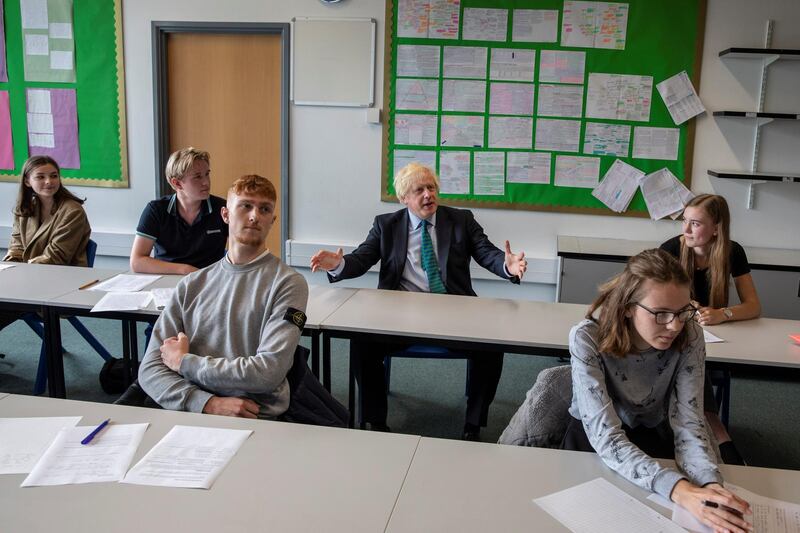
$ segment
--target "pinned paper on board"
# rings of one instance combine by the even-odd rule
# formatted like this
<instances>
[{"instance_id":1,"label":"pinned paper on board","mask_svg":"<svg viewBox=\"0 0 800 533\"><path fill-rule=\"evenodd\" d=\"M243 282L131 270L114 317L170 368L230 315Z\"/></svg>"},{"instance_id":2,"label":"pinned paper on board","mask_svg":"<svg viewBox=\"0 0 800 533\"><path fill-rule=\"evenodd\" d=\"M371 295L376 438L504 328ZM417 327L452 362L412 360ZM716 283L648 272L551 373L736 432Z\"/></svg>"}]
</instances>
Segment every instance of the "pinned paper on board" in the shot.
<instances>
[{"instance_id":1,"label":"pinned paper on board","mask_svg":"<svg viewBox=\"0 0 800 533\"><path fill-rule=\"evenodd\" d=\"M532 139L532 135L533 119L529 117L489 117L489 148L531 149Z\"/></svg>"},{"instance_id":2,"label":"pinned paper on board","mask_svg":"<svg viewBox=\"0 0 800 533\"><path fill-rule=\"evenodd\" d=\"M470 176L471 165L470 158L470 152L464 151L441 151L440 156L439 176L440 184L440 192L443 194L469 194Z\"/></svg>"},{"instance_id":3,"label":"pinned paper on board","mask_svg":"<svg viewBox=\"0 0 800 533\"><path fill-rule=\"evenodd\" d=\"M490 79L494 80L515 81L524 81L533 82L534 78L536 58L536 50L528 50L497 48L493 48L491 54L490 75Z\"/></svg>"},{"instance_id":4,"label":"pinned paper on board","mask_svg":"<svg viewBox=\"0 0 800 533\"><path fill-rule=\"evenodd\" d=\"M679 214L693 195L666 167L643 177L640 182L640 188L652 220L658 220L667 216Z\"/></svg>"},{"instance_id":5,"label":"pinned paper on board","mask_svg":"<svg viewBox=\"0 0 800 533\"><path fill-rule=\"evenodd\" d=\"M23 43L23 58L25 81L72 83L76 82L75 63L75 42L73 32L73 0L20 0Z\"/></svg>"},{"instance_id":6,"label":"pinned paper on board","mask_svg":"<svg viewBox=\"0 0 800 533\"><path fill-rule=\"evenodd\" d=\"M700 114L705 112L705 108L698 96L685 70L656 85L658 91L676 125L679 125Z\"/></svg>"},{"instance_id":7,"label":"pinned paper on board","mask_svg":"<svg viewBox=\"0 0 800 533\"><path fill-rule=\"evenodd\" d=\"M506 41L508 18L508 9L482 8L465 8L463 15L463 25L462 38L466 40L493 41L501 42Z\"/></svg>"},{"instance_id":8,"label":"pinned paper on board","mask_svg":"<svg viewBox=\"0 0 800 533\"><path fill-rule=\"evenodd\" d=\"M557 41L559 13L558 10L516 9L513 12L512 35L512 41L519 42L536 42L553 43Z\"/></svg>"},{"instance_id":9,"label":"pinned paper on board","mask_svg":"<svg viewBox=\"0 0 800 533\"><path fill-rule=\"evenodd\" d=\"M460 0L398 0L398 36L414 38L458 39L460 7Z\"/></svg>"},{"instance_id":10,"label":"pinned paper on board","mask_svg":"<svg viewBox=\"0 0 800 533\"><path fill-rule=\"evenodd\" d=\"M502 152L476 152L474 155L474 194L479 195L503 195L505 192L504 188L505 182L505 154Z\"/></svg>"},{"instance_id":11,"label":"pinned paper on board","mask_svg":"<svg viewBox=\"0 0 800 533\"><path fill-rule=\"evenodd\" d=\"M624 50L626 45L627 23L629 5L625 3L620 3L565 0L563 13L561 45L567 47L601 48L605 49Z\"/></svg>"},{"instance_id":12,"label":"pinned paper on board","mask_svg":"<svg viewBox=\"0 0 800 533\"><path fill-rule=\"evenodd\" d=\"M35 155L47 155L53 157L64 168L76 169L80 168L80 161L76 93L75 89L26 89L28 142L29 153Z\"/></svg>"},{"instance_id":13,"label":"pinned paper on board","mask_svg":"<svg viewBox=\"0 0 800 533\"><path fill-rule=\"evenodd\" d=\"M593 190L592 195L602 202L612 210L618 213L624 212L628 207L639 185L641 178L645 176L645 173L619 159L616 159L603 178L600 184Z\"/></svg>"}]
</instances>

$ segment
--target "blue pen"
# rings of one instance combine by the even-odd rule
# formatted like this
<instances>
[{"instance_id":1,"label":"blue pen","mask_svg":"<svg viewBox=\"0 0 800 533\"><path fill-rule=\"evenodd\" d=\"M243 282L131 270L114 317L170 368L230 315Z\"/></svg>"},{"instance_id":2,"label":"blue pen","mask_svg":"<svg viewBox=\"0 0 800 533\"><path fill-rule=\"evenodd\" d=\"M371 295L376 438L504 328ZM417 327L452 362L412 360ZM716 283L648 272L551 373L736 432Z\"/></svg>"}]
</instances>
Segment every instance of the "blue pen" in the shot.
<instances>
[{"instance_id":1,"label":"blue pen","mask_svg":"<svg viewBox=\"0 0 800 533\"><path fill-rule=\"evenodd\" d=\"M95 429L84 438L81 442L82 445L86 445L90 443L97 435L101 431L109 424L110 418L100 423Z\"/></svg>"}]
</instances>

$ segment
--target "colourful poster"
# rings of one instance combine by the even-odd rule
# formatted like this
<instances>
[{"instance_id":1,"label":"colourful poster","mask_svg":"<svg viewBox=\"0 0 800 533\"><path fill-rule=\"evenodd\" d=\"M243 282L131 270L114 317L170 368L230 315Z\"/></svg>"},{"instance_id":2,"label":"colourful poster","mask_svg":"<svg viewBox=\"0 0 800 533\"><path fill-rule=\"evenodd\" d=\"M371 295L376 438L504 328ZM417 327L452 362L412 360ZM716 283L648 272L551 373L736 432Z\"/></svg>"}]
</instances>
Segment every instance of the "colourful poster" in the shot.
<instances>
[{"instance_id":1,"label":"colourful poster","mask_svg":"<svg viewBox=\"0 0 800 533\"><path fill-rule=\"evenodd\" d=\"M0 91L0 168L13 170L14 166L12 136L9 102L9 91Z\"/></svg>"},{"instance_id":2,"label":"colourful poster","mask_svg":"<svg viewBox=\"0 0 800 533\"><path fill-rule=\"evenodd\" d=\"M76 91L72 89L27 89L26 99L27 105L28 144L30 155L48 155L54 158L62 168L80 169L80 159L78 137L78 128L76 98Z\"/></svg>"},{"instance_id":3,"label":"colourful poster","mask_svg":"<svg viewBox=\"0 0 800 533\"><path fill-rule=\"evenodd\" d=\"M73 0L20 0L25 81L34 81L72 83L76 82L75 69L75 46L73 28Z\"/></svg>"}]
</instances>

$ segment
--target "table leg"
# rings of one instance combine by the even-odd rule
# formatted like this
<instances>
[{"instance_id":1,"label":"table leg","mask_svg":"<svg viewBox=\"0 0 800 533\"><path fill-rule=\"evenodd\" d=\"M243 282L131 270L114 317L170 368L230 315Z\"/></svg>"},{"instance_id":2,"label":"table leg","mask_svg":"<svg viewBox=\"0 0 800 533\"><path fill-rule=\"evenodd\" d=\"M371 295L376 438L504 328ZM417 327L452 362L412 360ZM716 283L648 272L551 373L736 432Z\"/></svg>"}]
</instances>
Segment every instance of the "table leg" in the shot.
<instances>
[{"instance_id":1,"label":"table leg","mask_svg":"<svg viewBox=\"0 0 800 533\"><path fill-rule=\"evenodd\" d=\"M349 366L348 373L349 377L348 384L348 401L349 417L348 428L355 428L355 385L354 362L352 351L349 358Z\"/></svg>"},{"instance_id":2,"label":"table leg","mask_svg":"<svg viewBox=\"0 0 800 533\"><path fill-rule=\"evenodd\" d=\"M322 334L322 363L323 385L327 391L331 392L331 353L330 336L323 331Z\"/></svg>"},{"instance_id":3,"label":"table leg","mask_svg":"<svg viewBox=\"0 0 800 533\"><path fill-rule=\"evenodd\" d=\"M320 330L315 330L311 332L311 348L312 368L312 372L318 380L320 376L319 361L319 344Z\"/></svg>"},{"instance_id":4,"label":"table leg","mask_svg":"<svg viewBox=\"0 0 800 533\"><path fill-rule=\"evenodd\" d=\"M138 340L138 334L137 321L132 320L128 322L130 349L130 367L126 387L135 381L138 374L139 359Z\"/></svg>"},{"instance_id":5,"label":"table leg","mask_svg":"<svg viewBox=\"0 0 800 533\"><path fill-rule=\"evenodd\" d=\"M66 394L63 361L62 343L60 325L60 316L58 312L49 307L43 307L42 312L44 323L45 342L48 372L48 383L49 393L51 397L62 398L66 398Z\"/></svg>"}]
</instances>

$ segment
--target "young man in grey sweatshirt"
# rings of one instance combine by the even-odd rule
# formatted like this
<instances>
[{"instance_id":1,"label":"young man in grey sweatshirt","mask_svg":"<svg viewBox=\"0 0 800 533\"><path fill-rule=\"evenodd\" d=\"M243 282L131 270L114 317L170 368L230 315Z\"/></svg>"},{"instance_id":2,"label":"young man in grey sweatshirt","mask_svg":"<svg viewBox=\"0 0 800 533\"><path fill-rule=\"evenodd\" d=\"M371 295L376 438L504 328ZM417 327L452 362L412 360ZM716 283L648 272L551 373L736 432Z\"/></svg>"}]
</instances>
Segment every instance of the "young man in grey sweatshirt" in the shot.
<instances>
[{"instance_id":1,"label":"young man in grey sweatshirt","mask_svg":"<svg viewBox=\"0 0 800 533\"><path fill-rule=\"evenodd\" d=\"M139 370L139 384L163 408L249 418L274 418L285 412L289 403L289 386L286 379L304 325L308 290L305 278L264 249L267 236L275 220L276 191L268 179L250 174L235 181L229 191L222 215L230 233L227 256L212 265L190 274L180 281L173 296L156 323L147 351Z\"/></svg>"}]
</instances>

